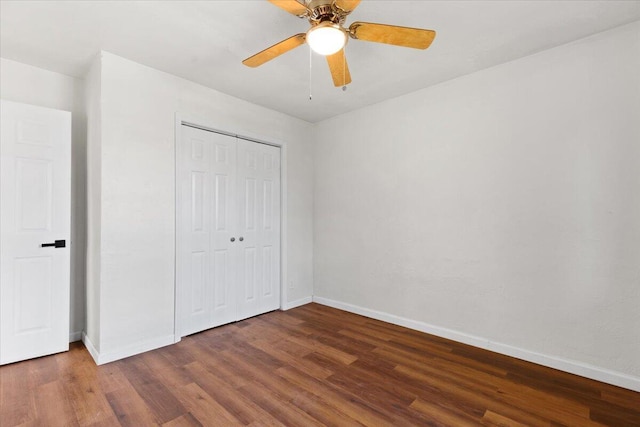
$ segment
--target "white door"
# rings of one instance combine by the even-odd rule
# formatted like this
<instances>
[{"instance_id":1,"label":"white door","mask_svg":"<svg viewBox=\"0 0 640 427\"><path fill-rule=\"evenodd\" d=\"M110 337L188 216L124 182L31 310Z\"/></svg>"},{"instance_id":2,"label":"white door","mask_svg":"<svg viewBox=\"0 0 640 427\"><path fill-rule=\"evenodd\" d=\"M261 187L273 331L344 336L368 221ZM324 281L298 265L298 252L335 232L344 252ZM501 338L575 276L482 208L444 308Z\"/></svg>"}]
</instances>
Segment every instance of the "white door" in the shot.
<instances>
[{"instance_id":1,"label":"white door","mask_svg":"<svg viewBox=\"0 0 640 427\"><path fill-rule=\"evenodd\" d=\"M235 200L234 196L236 159L235 138L186 126L181 126L181 146L178 151L180 198L178 205L178 274L180 286L181 335L187 335L236 320L236 306L233 296L235 281L235 258L231 240L235 222Z\"/></svg>"},{"instance_id":2,"label":"white door","mask_svg":"<svg viewBox=\"0 0 640 427\"><path fill-rule=\"evenodd\" d=\"M0 109L0 365L68 350L69 335L70 263L70 223L71 113L11 102L2 100Z\"/></svg>"},{"instance_id":3,"label":"white door","mask_svg":"<svg viewBox=\"0 0 640 427\"><path fill-rule=\"evenodd\" d=\"M280 270L280 148L239 139L237 144L238 150L237 177L238 235L238 290L237 294L238 306L238 319L243 319L279 308Z\"/></svg>"},{"instance_id":4,"label":"white door","mask_svg":"<svg viewBox=\"0 0 640 427\"><path fill-rule=\"evenodd\" d=\"M183 336L279 308L280 282L280 152L279 148L240 139L183 125L177 153L178 164L177 249L177 274L179 334Z\"/></svg>"}]
</instances>

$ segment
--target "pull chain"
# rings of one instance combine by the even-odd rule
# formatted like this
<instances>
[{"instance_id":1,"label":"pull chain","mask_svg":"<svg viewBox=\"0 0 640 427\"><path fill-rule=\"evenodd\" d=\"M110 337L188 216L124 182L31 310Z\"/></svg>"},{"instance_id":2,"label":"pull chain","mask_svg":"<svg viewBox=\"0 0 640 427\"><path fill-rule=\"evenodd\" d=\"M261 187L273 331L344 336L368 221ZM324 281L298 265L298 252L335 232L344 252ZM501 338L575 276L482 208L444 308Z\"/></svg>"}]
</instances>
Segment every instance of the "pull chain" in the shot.
<instances>
[{"instance_id":1,"label":"pull chain","mask_svg":"<svg viewBox=\"0 0 640 427\"><path fill-rule=\"evenodd\" d=\"M343 85L342 90L343 92L347 90L346 81L346 46L344 46L343 49L342 54L343 52Z\"/></svg>"},{"instance_id":2,"label":"pull chain","mask_svg":"<svg viewBox=\"0 0 640 427\"><path fill-rule=\"evenodd\" d=\"M311 102L312 98L312 50L309 46L309 99Z\"/></svg>"}]
</instances>

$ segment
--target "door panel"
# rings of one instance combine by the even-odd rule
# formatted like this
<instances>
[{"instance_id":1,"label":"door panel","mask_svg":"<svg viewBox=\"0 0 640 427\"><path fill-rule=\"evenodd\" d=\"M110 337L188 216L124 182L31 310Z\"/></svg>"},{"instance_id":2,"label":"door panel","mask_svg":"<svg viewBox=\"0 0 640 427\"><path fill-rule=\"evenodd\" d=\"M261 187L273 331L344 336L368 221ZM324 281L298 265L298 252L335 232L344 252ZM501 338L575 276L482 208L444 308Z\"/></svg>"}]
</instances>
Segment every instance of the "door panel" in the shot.
<instances>
[{"instance_id":1,"label":"door panel","mask_svg":"<svg viewBox=\"0 0 640 427\"><path fill-rule=\"evenodd\" d=\"M191 253L191 283L190 302L190 313L196 316L202 315L206 315L207 303L207 277L208 279L207 269L208 265L206 252L202 251L197 251Z\"/></svg>"},{"instance_id":2,"label":"door panel","mask_svg":"<svg viewBox=\"0 0 640 427\"><path fill-rule=\"evenodd\" d=\"M16 200L17 216L19 223L17 224L20 231L47 231L51 230L53 213L52 198L53 166L52 162L48 160L32 159L25 159L15 158L16 172Z\"/></svg>"},{"instance_id":3,"label":"door panel","mask_svg":"<svg viewBox=\"0 0 640 427\"><path fill-rule=\"evenodd\" d=\"M229 222L234 214L233 186L235 181L235 139L225 136L181 125L182 136L181 141L182 147L178 147L178 183L180 191L178 228L179 226L177 275L180 285L180 332L181 337L235 320L235 305L229 303L229 296L233 283L234 258L230 252L233 224Z\"/></svg>"},{"instance_id":4,"label":"door panel","mask_svg":"<svg viewBox=\"0 0 640 427\"><path fill-rule=\"evenodd\" d=\"M229 207L227 207L229 195L229 176L225 175L217 174L215 176L215 194L216 198L214 202L215 204L215 215L214 219L215 223L215 230L219 232L229 231L228 222Z\"/></svg>"},{"instance_id":5,"label":"door panel","mask_svg":"<svg viewBox=\"0 0 640 427\"><path fill-rule=\"evenodd\" d=\"M241 264L244 268L244 303L249 304L256 299L256 260L256 247L245 247L243 250L243 255L241 259Z\"/></svg>"},{"instance_id":6,"label":"door panel","mask_svg":"<svg viewBox=\"0 0 640 427\"><path fill-rule=\"evenodd\" d=\"M67 350L69 338L70 216L70 141L71 113L5 101L1 101L0 125L0 364L3 364ZM42 243L50 243L56 240L65 240L65 247L42 247Z\"/></svg>"},{"instance_id":7,"label":"door panel","mask_svg":"<svg viewBox=\"0 0 640 427\"><path fill-rule=\"evenodd\" d=\"M207 286L209 279L210 264L209 260L210 248L208 236L211 227L209 222L211 191L209 183L209 170L208 165L211 155L210 147L202 137L189 131L186 127L183 131L184 156L178 159L182 161L183 178L179 180L183 196L182 205L185 209L185 221L181 222L183 240L184 252L183 262L184 268L177 272L182 281L188 284L181 296L181 310L183 317L182 327L185 335L208 326L211 308L211 293Z\"/></svg>"},{"instance_id":8,"label":"door panel","mask_svg":"<svg viewBox=\"0 0 640 427\"><path fill-rule=\"evenodd\" d=\"M14 312L16 313L14 334L19 335L36 332L47 331L51 322L51 297L54 291L52 282L53 268L53 260L51 256L43 256L41 257L19 258L14 261L15 288L17 292L14 301ZM32 298L35 294L39 298Z\"/></svg>"},{"instance_id":9,"label":"door panel","mask_svg":"<svg viewBox=\"0 0 640 427\"><path fill-rule=\"evenodd\" d=\"M234 242L231 242L231 237L236 238L235 231L236 204L234 196L236 181L236 159L235 138L229 136L201 130L196 131L205 136L206 140L213 148L216 155L209 164L209 171L214 177L213 182L214 192L212 210L214 214L214 226L209 235L211 246L215 252L212 270L214 297L214 305L209 321L210 327L218 326L236 320L237 308L233 300L234 289L237 285L235 271L237 265Z\"/></svg>"},{"instance_id":10,"label":"door panel","mask_svg":"<svg viewBox=\"0 0 640 427\"><path fill-rule=\"evenodd\" d=\"M214 251L214 265L213 269L215 274L213 284L215 291L215 307L218 311L222 311L226 309L233 310L233 304L228 294L230 289L229 283L230 257L229 250L224 249ZM208 327L212 327L216 324L222 324L220 320L213 319L210 323Z\"/></svg>"},{"instance_id":11,"label":"door panel","mask_svg":"<svg viewBox=\"0 0 640 427\"><path fill-rule=\"evenodd\" d=\"M192 232L205 232L205 211L207 195L205 195L207 173L202 171L197 171L193 170L191 173L191 218Z\"/></svg>"},{"instance_id":12,"label":"door panel","mask_svg":"<svg viewBox=\"0 0 640 427\"><path fill-rule=\"evenodd\" d=\"M238 181L246 184L238 186L238 208L242 222L237 233L244 238L238 245L247 253L252 253L251 257L241 257L239 262L252 266L239 269L240 282L245 284L238 296L238 310L239 318L245 318L276 309L280 306L280 172L279 162L280 148L238 139Z\"/></svg>"},{"instance_id":13,"label":"door panel","mask_svg":"<svg viewBox=\"0 0 640 427\"><path fill-rule=\"evenodd\" d=\"M274 285L273 281L274 279L273 270L274 266L273 255L274 251L272 246L265 246L262 248L263 256L263 277L262 281L263 285L263 296L268 297L272 296L274 292Z\"/></svg>"},{"instance_id":14,"label":"door panel","mask_svg":"<svg viewBox=\"0 0 640 427\"><path fill-rule=\"evenodd\" d=\"M264 230L269 231L273 228L273 215L274 211L273 206L274 201L273 198L273 181L266 179L263 182L263 204L262 208L263 216L263 226Z\"/></svg>"}]
</instances>

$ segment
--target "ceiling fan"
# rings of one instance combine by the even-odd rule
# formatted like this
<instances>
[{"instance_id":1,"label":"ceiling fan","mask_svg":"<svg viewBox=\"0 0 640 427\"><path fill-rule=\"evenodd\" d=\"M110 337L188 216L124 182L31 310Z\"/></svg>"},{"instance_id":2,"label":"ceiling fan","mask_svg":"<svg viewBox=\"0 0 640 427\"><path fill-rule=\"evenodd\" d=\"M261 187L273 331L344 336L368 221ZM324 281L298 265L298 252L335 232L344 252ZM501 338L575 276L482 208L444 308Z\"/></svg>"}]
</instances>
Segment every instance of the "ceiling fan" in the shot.
<instances>
[{"instance_id":1,"label":"ceiling fan","mask_svg":"<svg viewBox=\"0 0 640 427\"><path fill-rule=\"evenodd\" d=\"M365 22L354 22L347 28L343 26L346 18L359 4L361 0L268 0L273 4L290 13L299 17L308 19L312 27L305 33L299 33L276 44L244 60L243 64L250 67L257 67L305 43L309 44L312 50L326 57L335 87L344 86L352 82L344 53L344 49L349 37L354 39L420 49L425 49L429 47L435 37L436 31Z\"/></svg>"}]
</instances>

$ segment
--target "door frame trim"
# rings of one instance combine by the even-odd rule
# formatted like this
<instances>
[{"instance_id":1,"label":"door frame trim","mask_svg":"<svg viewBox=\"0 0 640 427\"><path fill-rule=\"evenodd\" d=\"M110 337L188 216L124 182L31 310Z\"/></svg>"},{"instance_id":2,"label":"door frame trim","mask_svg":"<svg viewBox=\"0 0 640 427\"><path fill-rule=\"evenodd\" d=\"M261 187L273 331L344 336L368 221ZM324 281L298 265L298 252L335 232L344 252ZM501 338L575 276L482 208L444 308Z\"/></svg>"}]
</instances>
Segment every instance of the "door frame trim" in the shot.
<instances>
[{"instance_id":1,"label":"door frame trim","mask_svg":"<svg viewBox=\"0 0 640 427\"><path fill-rule=\"evenodd\" d=\"M285 310L287 299L287 258L287 204L287 143L273 138L255 134L233 125L221 125L209 119L187 114L175 113L174 151L174 206L175 210L174 229L174 343L181 341L179 310L181 299L178 289L178 246L179 242L178 235L179 226L178 221L179 204L178 165L178 152L179 146L182 141L181 130L182 125L230 136L250 141L280 148L280 263L280 309Z\"/></svg>"}]
</instances>

